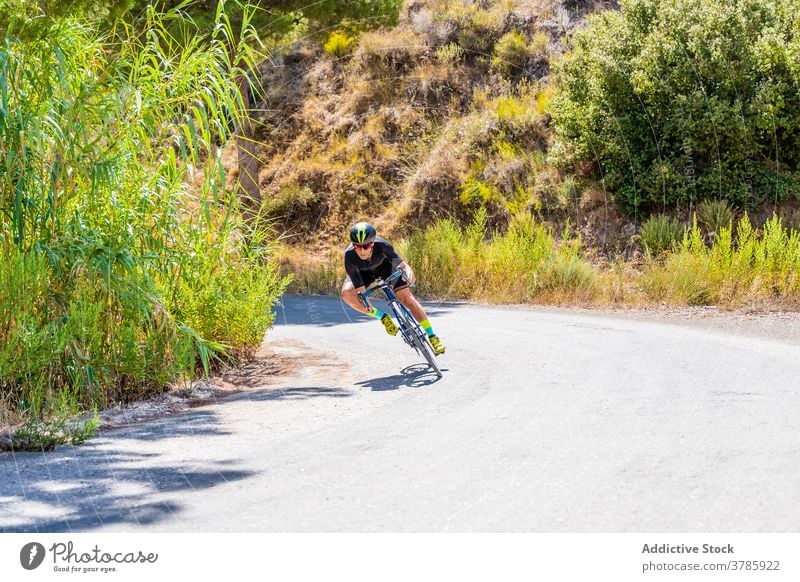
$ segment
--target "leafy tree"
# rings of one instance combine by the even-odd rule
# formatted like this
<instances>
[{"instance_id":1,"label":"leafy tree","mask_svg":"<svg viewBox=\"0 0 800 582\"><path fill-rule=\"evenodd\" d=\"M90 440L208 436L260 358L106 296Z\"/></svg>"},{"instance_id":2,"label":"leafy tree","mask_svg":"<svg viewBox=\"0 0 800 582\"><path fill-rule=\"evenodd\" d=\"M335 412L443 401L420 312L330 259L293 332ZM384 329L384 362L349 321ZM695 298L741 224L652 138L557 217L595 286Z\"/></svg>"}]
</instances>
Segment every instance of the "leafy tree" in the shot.
<instances>
[{"instance_id":1,"label":"leafy tree","mask_svg":"<svg viewBox=\"0 0 800 582\"><path fill-rule=\"evenodd\" d=\"M590 164L625 208L633 213L693 204L704 199L725 200L738 206L778 200L800 193L800 86L800 0L731 0L719 3L702 0L622 0L620 11L607 11L590 19L587 27L573 36L572 48L556 69L561 95L554 103L553 116L557 137L553 153L562 163Z\"/></svg>"},{"instance_id":2,"label":"leafy tree","mask_svg":"<svg viewBox=\"0 0 800 582\"><path fill-rule=\"evenodd\" d=\"M148 6L154 8L157 12L182 11L192 18L200 28L212 27L215 23L214 16L221 3L233 24L239 24L246 5L256 10L252 17L252 23L262 37L279 39L298 34L313 34L343 24L353 32L397 24L402 0L350 0L346 2L331 0L279 0L244 3L236 0L120 0L113 2L98 0L41 0L34 2L27 0L0 0L0 32L31 37L44 35L49 27L67 17L87 19L110 28L123 19L130 24L145 24Z\"/></svg>"}]
</instances>

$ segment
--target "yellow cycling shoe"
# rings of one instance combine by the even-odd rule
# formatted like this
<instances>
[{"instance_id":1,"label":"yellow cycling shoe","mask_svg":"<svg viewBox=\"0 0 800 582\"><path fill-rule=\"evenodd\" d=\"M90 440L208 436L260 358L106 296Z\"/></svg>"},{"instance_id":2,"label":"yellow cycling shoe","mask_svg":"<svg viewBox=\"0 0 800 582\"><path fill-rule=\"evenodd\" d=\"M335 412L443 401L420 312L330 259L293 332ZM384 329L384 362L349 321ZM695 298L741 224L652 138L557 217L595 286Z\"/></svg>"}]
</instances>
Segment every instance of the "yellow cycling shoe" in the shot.
<instances>
[{"instance_id":1,"label":"yellow cycling shoe","mask_svg":"<svg viewBox=\"0 0 800 582\"><path fill-rule=\"evenodd\" d=\"M428 338L434 351L435 355L442 355L445 351L445 346L441 340L435 335L433 335Z\"/></svg>"},{"instance_id":2,"label":"yellow cycling shoe","mask_svg":"<svg viewBox=\"0 0 800 582\"><path fill-rule=\"evenodd\" d=\"M380 321L381 321L385 328L388 334L394 336L398 334L399 329L392 319L389 314L384 314Z\"/></svg>"}]
</instances>

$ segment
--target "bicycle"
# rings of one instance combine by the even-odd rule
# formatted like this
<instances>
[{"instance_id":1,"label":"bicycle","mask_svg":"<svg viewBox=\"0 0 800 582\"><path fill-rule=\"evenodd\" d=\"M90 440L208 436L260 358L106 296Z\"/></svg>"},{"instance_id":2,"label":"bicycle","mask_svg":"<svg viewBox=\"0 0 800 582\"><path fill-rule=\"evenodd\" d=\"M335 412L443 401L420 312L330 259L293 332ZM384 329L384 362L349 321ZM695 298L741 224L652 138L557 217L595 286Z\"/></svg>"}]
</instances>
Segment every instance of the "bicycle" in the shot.
<instances>
[{"instance_id":1,"label":"bicycle","mask_svg":"<svg viewBox=\"0 0 800 582\"><path fill-rule=\"evenodd\" d=\"M401 270L397 270L384 280L380 278L376 279L363 294L358 295L366 308L370 307L366 298L380 290L397 319L404 342L416 350L419 354L423 356L438 378L442 378L442 373L436 362L436 356L426 333L408 309L402 304L394 293L390 283L404 274Z\"/></svg>"}]
</instances>

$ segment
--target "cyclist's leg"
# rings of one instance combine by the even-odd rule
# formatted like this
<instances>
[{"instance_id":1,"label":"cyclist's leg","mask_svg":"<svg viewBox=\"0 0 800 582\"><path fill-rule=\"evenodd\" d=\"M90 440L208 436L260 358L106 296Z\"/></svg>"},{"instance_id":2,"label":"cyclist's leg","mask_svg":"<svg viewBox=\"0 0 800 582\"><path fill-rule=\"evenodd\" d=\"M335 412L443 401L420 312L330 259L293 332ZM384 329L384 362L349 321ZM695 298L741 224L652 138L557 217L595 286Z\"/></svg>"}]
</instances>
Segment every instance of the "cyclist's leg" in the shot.
<instances>
[{"instance_id":1,"label":"cyclist's leg","mask_svg":"<svg viewBox=\"0 0 800 582\"><path fill-rule=\"evenodd\" d=\"M409 287L405 287L400 289L395 288L394 290L395 294L403 305L409 309L416 320L420 322L427 320L428 317L423 307L414 296Z\"/></svg>"}]
</instances>

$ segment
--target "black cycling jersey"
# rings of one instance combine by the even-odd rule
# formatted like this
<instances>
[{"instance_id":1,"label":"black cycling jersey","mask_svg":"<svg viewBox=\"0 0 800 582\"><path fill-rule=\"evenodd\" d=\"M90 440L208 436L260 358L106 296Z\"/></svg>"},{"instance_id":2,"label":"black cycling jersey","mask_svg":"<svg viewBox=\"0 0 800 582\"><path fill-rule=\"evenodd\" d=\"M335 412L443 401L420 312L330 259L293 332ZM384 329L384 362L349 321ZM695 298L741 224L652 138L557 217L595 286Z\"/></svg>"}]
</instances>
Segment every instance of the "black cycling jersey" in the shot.
<instances>
[{"instance_id":1,"label":"black cycling jersey","mask_svg":"<svg viewBox=\"0 0 800 582\"><path fill-rule=\"evenodd\" d=\"M385 279L394 272L403 261L390 243L376 236L370 258L365 261L359 258L351 243L344 252L345 271L356 289L362 286L367 286L379 277ZM398 288L406 285L402 278L396 281L394 287Z\"/></svg>"}]
</instances>

